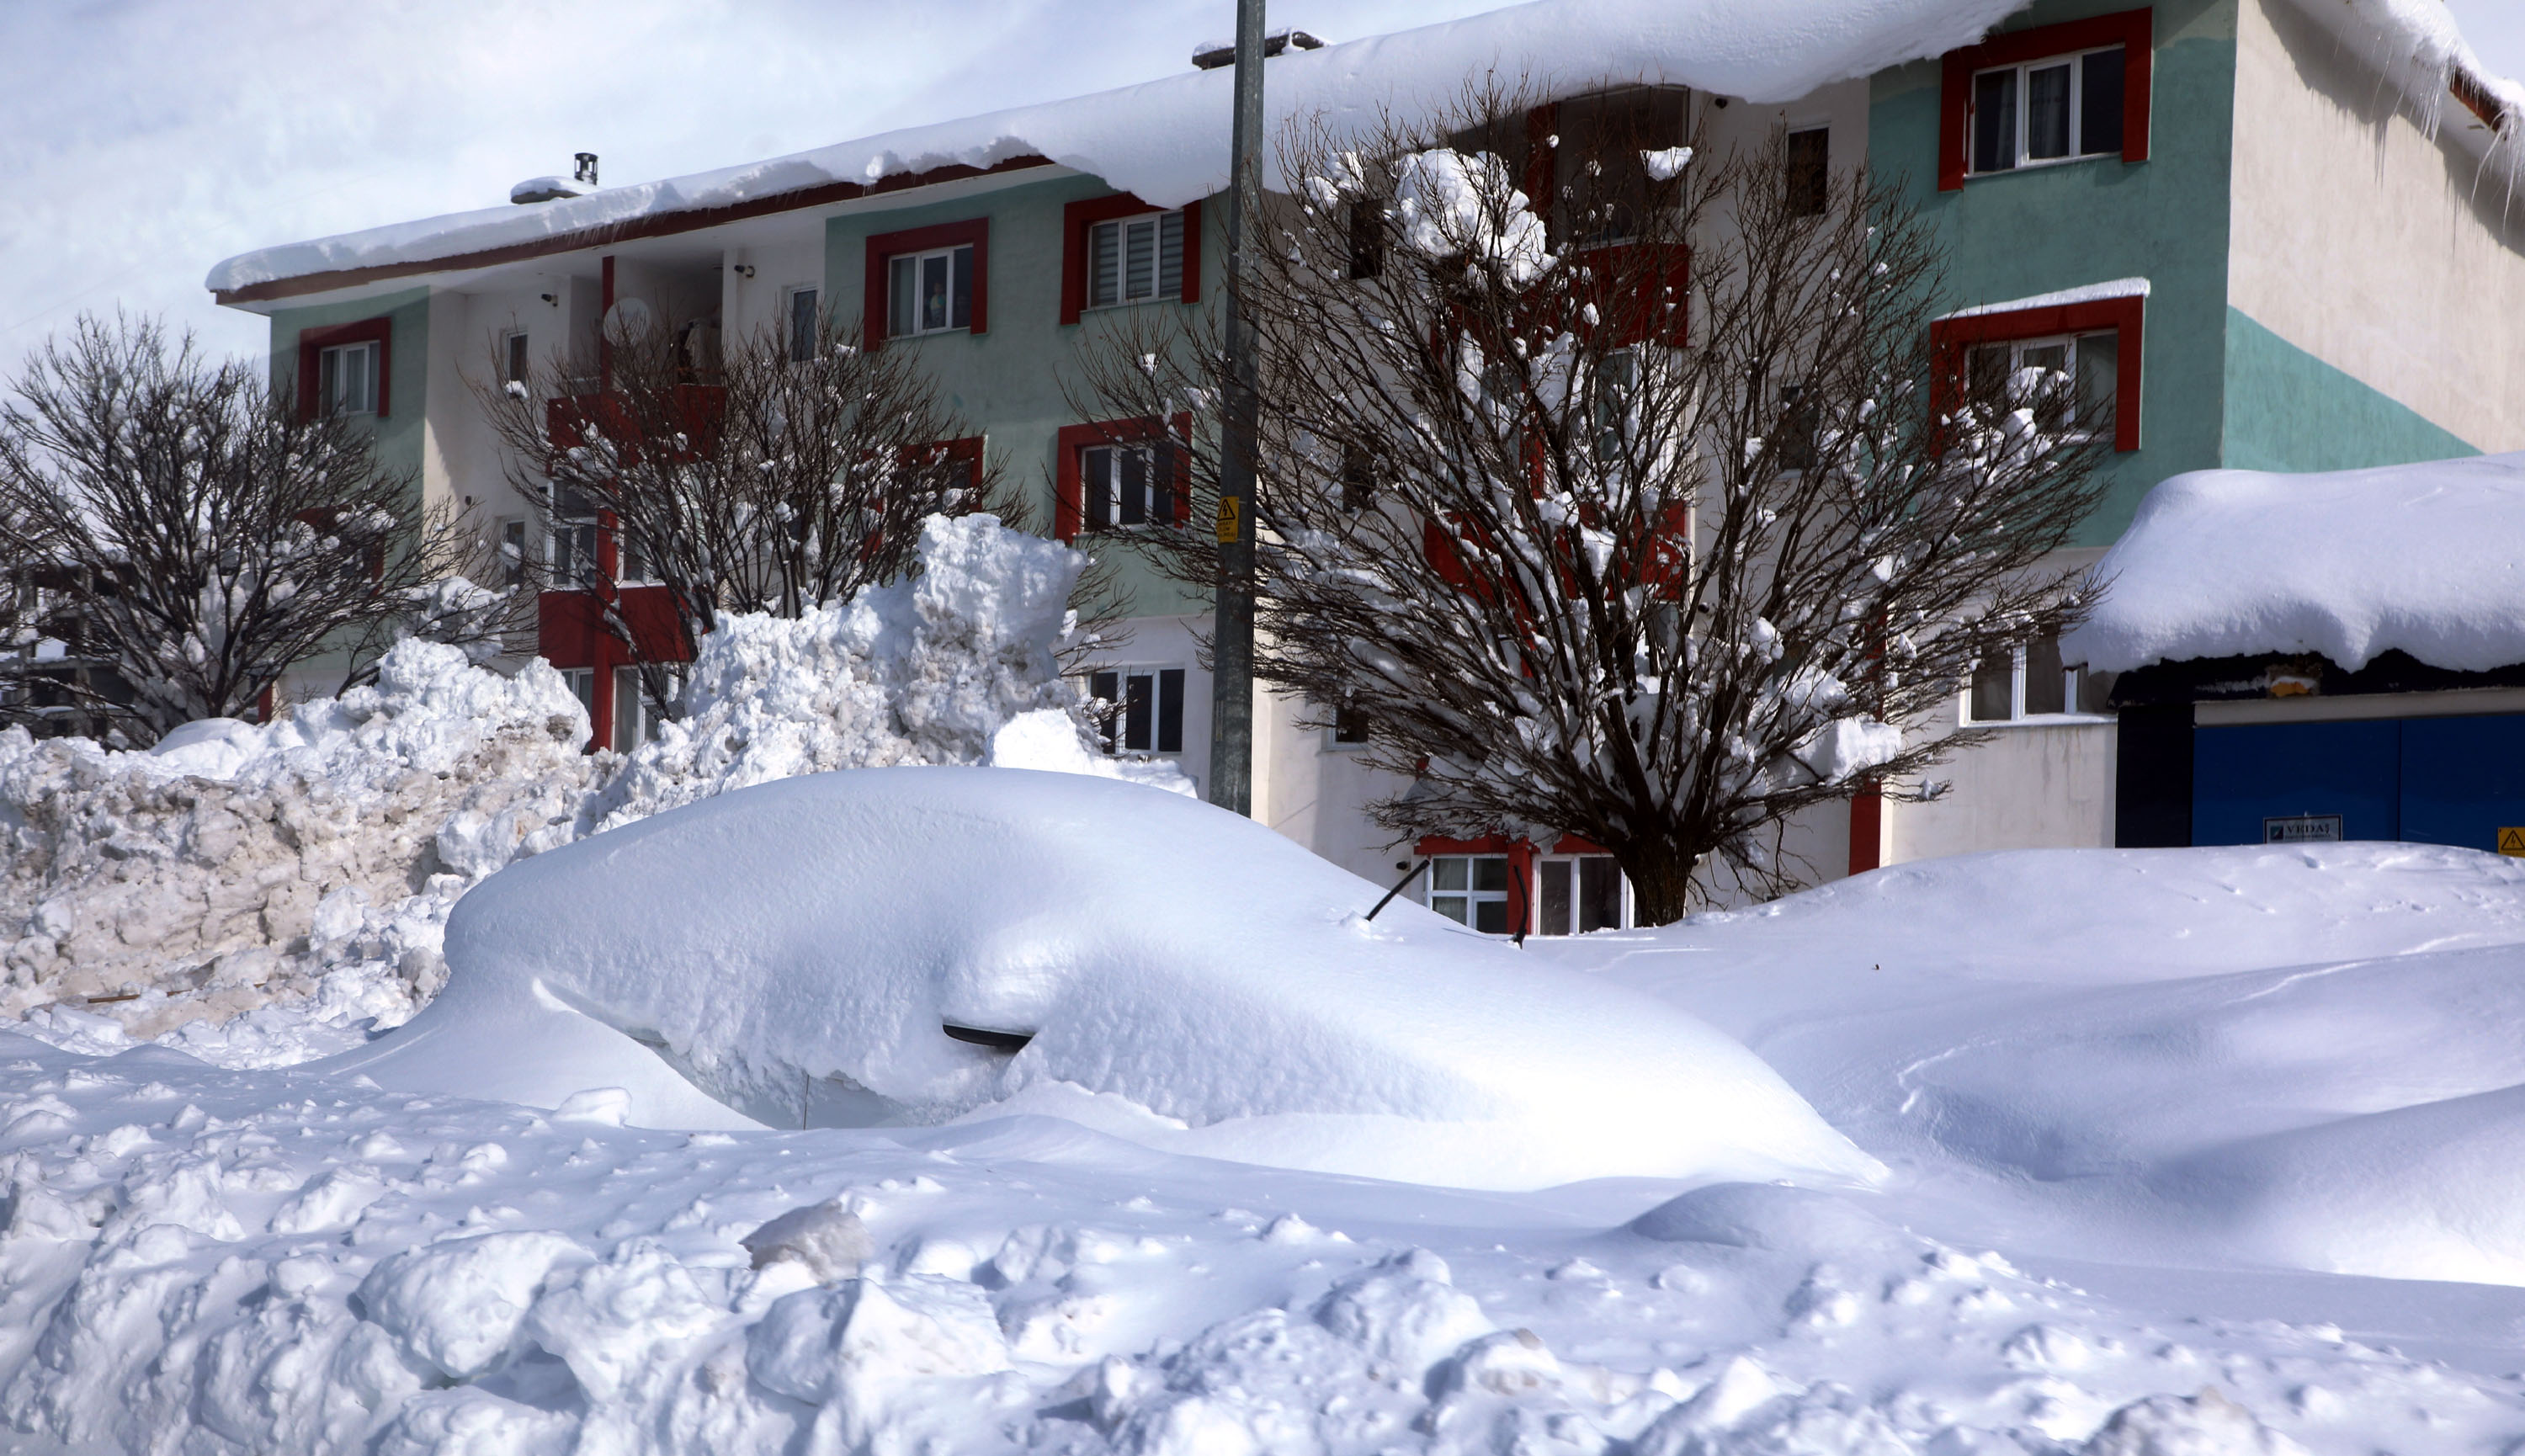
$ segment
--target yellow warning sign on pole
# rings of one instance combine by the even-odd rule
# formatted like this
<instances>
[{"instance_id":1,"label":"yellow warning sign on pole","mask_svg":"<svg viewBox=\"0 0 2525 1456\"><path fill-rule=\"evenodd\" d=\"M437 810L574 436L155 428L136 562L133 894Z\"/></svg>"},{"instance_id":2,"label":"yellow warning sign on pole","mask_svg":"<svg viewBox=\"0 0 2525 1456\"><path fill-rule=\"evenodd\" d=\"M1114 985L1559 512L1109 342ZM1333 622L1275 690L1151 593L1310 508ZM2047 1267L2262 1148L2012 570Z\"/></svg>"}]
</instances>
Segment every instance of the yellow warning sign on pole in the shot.
<instances>
[{"instance_id":1,"label":"yellow warning sign on pole","mask_svg":"<svg viewBox=\"0 0 2525 1456\"><path fill-rule=\"evenodd\" d=\"M2515 827L2507 827L2498 829L2498 852L2503 856L2516 857L2525 857L2525 828Z\"/></svg>"},{"instance_id":2,"label":"yellow warning sign on pole","mask_svg":"<svg viewBox=\"0 0 2525 1456\"><path fill-rule=\"evenodd\" d=\"M1240 538L1240 500L1237 496L1224 494L1218 498L1215 525L1216 540L1221 544L1233 544Z\"/></svg>"}]
</instances>

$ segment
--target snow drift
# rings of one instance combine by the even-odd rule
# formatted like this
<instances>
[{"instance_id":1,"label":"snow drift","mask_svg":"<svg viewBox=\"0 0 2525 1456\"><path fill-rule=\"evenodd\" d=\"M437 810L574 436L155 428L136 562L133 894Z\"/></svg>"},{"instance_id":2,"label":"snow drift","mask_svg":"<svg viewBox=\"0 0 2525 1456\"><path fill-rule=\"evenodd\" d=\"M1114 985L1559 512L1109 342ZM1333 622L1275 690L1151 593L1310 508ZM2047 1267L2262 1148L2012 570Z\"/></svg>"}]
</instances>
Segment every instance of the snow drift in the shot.
<instances>
[{"instance_id":1,"label":"snow drift","mask_svg":"<svg viewBox=\"0 0 2525 1456\"><path fill-rule=\"evenodd\" d=\"M1178 796L1099 778L1002 770L916 769L812 776L727 794L520 864L466 897L450 924L451 987L397 1034L330 1065L393 1087L484 1095L551 1107L592 1087L622 1086L630 1120L652 1126L734 1121L682 1087L668 1062L727 1105L771 1124L903 1125L1029 1112L1053 1114L1172 1151L1462 1186L1528 1187L1615 1175L1865 1180L1873 1165L1821 1124L1759 1061L1696 1020L1594 980L1537 968L1510 949L1402 901L1364 922L1379 890L1253 822Z\"/></svg>"},{"instance_id":2,"label":"snow drift","mask_svg":"<svg viewBox=\"0 0 2525 1456\"><path fill-rule=\"evenodd\" d=\"M441 929L458 895L513 860L738 785L859 765L992 762L1121 775L1183 787L1171 766L1121 764L1084 751L1076 695L1054 659L1080 560L1066 548L978 517L928 522L918 547L921 574L795 620L739 617L706 640L692 670L686 718L626 757L581 754L588 720L561 677L538 661L508 678L470 665L458 649L408 640L388 653L375 685L306 704L273 725L189 724L149 752L112 752L80 739L30 741L21 729L0 735L0 1014L28 1014L41 1035L97 1052L164 1033L188 1050L232 1065L285 1063L360 1044L364 1024L399 1025L437 989ZM314 1007L314 1016L273 1016L273 1003Z\"/></svg>"},{"instance_id":3,"label":"snow drift","mask_svg":"<svg viewBox=\"0 0 2525 1456\"><path fill-rule=\"evenodd\" d=\"M2352 671L2391 649L2451 671L2480 671L2525 662L2525 452L2362 470L2298 475L2216 469L2175 476L2156 486L2096 571L2108 587L2092 618L2061 639L2064 659L2119 673L2159 661L2278 653L2314 653Z\"/></svg>"}]
</instances>

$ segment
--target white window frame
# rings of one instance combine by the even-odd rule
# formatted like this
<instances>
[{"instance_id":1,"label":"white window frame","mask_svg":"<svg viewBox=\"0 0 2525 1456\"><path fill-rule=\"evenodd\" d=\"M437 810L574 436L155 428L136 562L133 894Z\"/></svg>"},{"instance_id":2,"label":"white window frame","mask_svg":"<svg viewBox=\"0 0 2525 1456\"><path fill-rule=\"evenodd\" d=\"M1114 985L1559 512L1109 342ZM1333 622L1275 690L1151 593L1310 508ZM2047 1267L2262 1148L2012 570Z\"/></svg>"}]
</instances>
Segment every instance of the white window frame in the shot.
<instances>
[{"instance_id":1,"label":"white window frame","mask_svg":"<svg viewBox=\"0 0 2525 1456\"><path fill-rule=\"evenodd\" d=\"M2120 329L2106 328L2019 338L1986 340L1965 346L1965 369L1967 381L1971 379L1972 361L1986 352L2001 349L2008 350L2008 377L2011 386L2016 376L2027 367L2024 359L2029 350L2056 347L2064 348L2063 372L2070 382L2067 424L2071 439L2086 439L2092 430L2077 427L2090 401L2080 393L2080 346L2088 340L2108 337L2114 341L2115 373L2105 391L2113 413L2106 423L2117 420L2121 405L2119 394Z\"/></svg>"},{"instance_id":2,"label":"white window frame","mask_svg":"<svg viewBox=\"0 0 2525 1456\"><path fill-rule=\"evenodd\" d=\"M1190 671L1181 663L1151 663L1147 664L1110 664L1093 667L1081 675L1080 692L1088 701L1112 704L1104 733L1104 751L1111 757L1180 758L1188 737ZM1148 698L1147 743L1135 746L1129 741L1128 706L1134 682L1146 682ZM1169 675L1176 677L1176 739L1174 747L1164 747L1163 706L1164 679ZM1102 698L1096 691L1099 678L1114 677L1114 696Z\"/></svg>"},{"instance_id":3,"label":"white window frame","mask_svg":"<svg viewBox=\"0 0 2525 1456\"><path fill-rule=\"evenodd\" d=\"M326 418L376 414L378 376L382 355L380 341L371 339L322 347L317 354L319 414ZM344 365L355 357L362 362L356 397L345 387Z\"/></svg>"},{"instance_id":4,"label":"white window frame","mask_svg":"<svg viewBox=\"0 0 2525 1456\"><path fill-rule=\"evenodd\" d=\"M1188 222L1181 210L1157 210L1095 223L1087 230L1087 308L1094 309L1123 307L1149 303L1181 301L1183 291L1184 230ZM1149 241L1148 292L1133 292L1129 252L1132 231L1146 227ZM1098 262L1108 239L1113 240L1114 262L1113 293L1105 297ZM1171 290L1165 286L1165 220L1175 220L1175 275Z\"/></svg>"},{"instance_id":5,"label":"white window frame","mask_svg":"<svg viewBox=\"0 0 2525 1456\"><path fill-rule=\"evenodd\" d=\"M887 337L905 337L970 331L971 296L976 282L973 244L962 243L946 247L888 255L886 262ZM944 260L948 281L944 321L934 326L922 324L920 280L928 261ZM965 256L965 323L957 323L957 256ZM907 303L900 290L908 267L913 289Z\"/></svg>"},{"instance_id":6,"label":"white window frame","mask_svg":"<svg viewBox=\"0 0 2525 1456\"><path fill-rule=\"evenodd\" d=\"M1958 723L1960 727L1997 728L2114 723L2114 715L2084 712L2077 708L2086 669L2078 666L2063 664L2062 699L2064 712L2036 714L2027 712L2028 661L2027 644L2020 643L2011 648L2010 710L2008 718L1977 718L1974 712L1974 682L1968 678L1958 698Z\"/></svg>"},{"instance_id":7,"label":"white window frame","mask_svg":"<svg viewBox=\"0 0 2525 1456\"><path fill-rule=\"evenodd\" d=\"M1968 84L1965 129L1966 176L1993 176L2122 155L2122 142L2107 150L2086 150L2084 132L2085 58L2108 51L2125 51L2124 68L2132 64L2125 44L2119 42L2054 54L2010 65L1986 68L1974 73ZM2069 72L2068 122L2070 137L2067 155L2035 159L2028 155L2030 74L2066 66ZM1978 116L1980 82L1984 76L2011 73L2014 77L2014 124L2011 143L2013 162L2009 166L1985 170L1978 167ZM2123 120L2125 140L2132 120L2126 115Z\"/></svg>"},{"instance_id":8,"label":"white window frame","mask_svg":"<svg viewBox=\"0 0 2525 1456\"><path fill-rule=\"evenodd\" d=\"M1358 754L1369 746L1364 728L1365 716L1357 709L1348 707L1335 707L1330 712L1330 720L1322 728L1323 751L1341 754ZM1347 739L1341 736L1342 719L1346 715L1355 715L1360 725L1361 736Z\"/></svg>"},{"instance_id":9,"label":"white window frame","mask_svg":"<svg viewBox=\"0 0 2525 1456\"><path fill-rule=\"evenodd\" d=\"M1516 928L1506 924L1513 878L1513 863L1506 853L1430 855L1428 868L1420 878L1423 889L1422 903L1432 911L1482 934L1510 935ZM1478 878L1475 865L1495 861L1503 866L1500 890L1475 889ZM1494 932L1479 929L1480 907L1489 904L1500 904L1504 929ZM1442 886L1452 866L1462 866L1462 883L1459 886ZM1455 901L1461 914L1450 914L1440 901Z\"/></svg>"},{"instance_id":10,"label":"white window frame","mask_svg":"<svg viewBox=\"0 0 2525 1456\"><path fill-rule=\"evenodd\" d=\"M553 581L564 588L594 589L599 583L601 553L601 512L592 507L584 514L564 515L559 508L563 502L557 496L548 507L544 561L549 565Z\"/></svg>"},{"instance_id":11,"label":"white window frame","mask_svg":"<svg viewBox=\"0 0 2525 1456\"><path fill-rule=\"evenodd\" d=\"M592 722L595 703L595 670L591 668L572 668L560 670L565 680L590 717Z\"/></svg>"},{"instance_id":12,"label":"white window frame","mask_svg":"<svg viewBox=\"0 0 2525 1456\"><path fill-rule=\"evenodd\" d=\"M1127 531L1177 526L1178 491L1175 484L1174 451L1182 447L1170 440L1142 439L1078 446L1078 477L1081 496L1079 521L1081 532ZM1125 481L1118 461L1126 453L1144 458L1142 487L1147 497L1138 503L1140 521L1123 521ZM1101 455L1118 462L1106 478L1100 479L1092 464ZM1090 501L1103 503L1105 520L1098 525ZM1156 512L1161 503L1167 507L1162 519Z\"/></svg>"},{"instance_id":13,"label":"white window frame","mask_svg":"<svg viewBox=\"0 0 2525 1456\"><path fill-rule=\"evenodd\" d=\"M1581 919L1579 894L1585 862L1602 862L1611 869L1616 880L1616 924L1594 928L1598 929L1623 929L1633 928L1636 919L1634 895L1630 883L1611 855L1591 853L1575 854L1540 854L1534 857L1533 911L1534 928L1530 934L1538 936L1560 936L1593 932L1579 929L1575 922ZM1546 902L1543 891L1547 866L1566 865L1570 882L1570 923L1560 929L1545 924Z\"/></svg>"},{"instance_id":14,"label":"white window frame","mask_svg":"<svg viewBox=\"0 0 2525 1456\"><path fill-rule=\"evenodd\" d=\"M504 331L500 337L500 356L503 385L516 384L531 386L530 335L528 329L520 328Z\"/></svg>"},{"instance_id":15,"label":"white window frame","mask_svg":"<svg viewBox=\"0 0 2525 1456\"><path fill-rule=\"evenodd\" d=\"M651 706L641 683L639 666L625 665L615 668L613 673L614 708L611 745L617 753L627 753L658 736L659 725L665 721ZM683 667L676 665L667 667L671 696L680 694L683 686ZM623 710L627 701L631 709L627 719Z\"/></svg>"}]
</instances>

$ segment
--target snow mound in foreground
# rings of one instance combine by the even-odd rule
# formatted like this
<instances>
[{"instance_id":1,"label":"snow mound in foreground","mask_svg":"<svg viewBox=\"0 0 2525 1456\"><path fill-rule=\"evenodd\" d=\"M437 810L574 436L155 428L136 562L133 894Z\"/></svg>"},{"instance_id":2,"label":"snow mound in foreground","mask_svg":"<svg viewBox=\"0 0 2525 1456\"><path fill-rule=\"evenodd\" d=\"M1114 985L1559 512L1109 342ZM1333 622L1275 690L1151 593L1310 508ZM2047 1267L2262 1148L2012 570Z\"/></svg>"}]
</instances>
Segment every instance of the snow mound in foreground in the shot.
<instances>
[{"instance_id":1,"label":"snow mound in foreground","mask_svg":"<svg viewBox=\"0 0 2525 1456\"><path fill-rule=\"evenodd\" d=\"M537 661L510 678L470 665L457 648L406 641L386 655L377 683L305 705L269 727L224 720L184 725L150 752L111 752L84 740L30 741L22 730L0 734L0 1008L53 1043L103 1054L151 1036L224 1066L277 1066L360 1045L367 1026L406 1021L443 981L439 936L457 896L516 859L743 784L862 765L984 762L1125 776L1187 790L1171 766L1118 764L1088 751L1079 705L1054 655L1081 559L1064 547L978 516L926 522L918 547L921 575L794 620L738 616L705 640L693 666L688 717L626 757L581 754L588 719L559 675Z\"/></svg>"},{"instance_id":2,"label":"snow mound in foreground","mask_svg":"<svg viewBox=\"0 0 2525 1456\"><path fill-rule=\"evenodd\" d=\"M2063 657L2102 671L2124 672L2160 661L2310 652L2352 671L2391 649L2450 671L2484 671L2525 661L2525 619L2514 608L2525 585L2525 452L2332 473L2286 474L2218 469L2178 475L2155 486L2096 573L2110 585L2092 618L2062 638Z\"/></svg>"},{"instance_id":3,"label":"snow mound in foreground","mask_svg":"<svg viewBox=\"0 0 2525 1456\"><path fill-rule=\"evenodd\" d=\"M1222 1158L1461 1186L1529 1187L1609 1176L1867 1180L1875 1165L1830 1130L1757 1058L1695 1019L1589 978L1564 975L1401 901L1366 923L1377 889L1253 822L1175 795L1092 778L1003 770L903 769L806 777L723 796L520 864L468 896L450 925L451 986L435 1005L393 1037L332 1064L387 1084L554 1106L588 1087L624 1086L634 1122L726 1125L731 1115L692 1094L667 1064L726 1104L770 1125L901 1125L1017 1113L1049 1113L1162 1148ZM1015 1052L955 1037L947 1028L1023 1040Z\"/></svg>"}]
</instances>

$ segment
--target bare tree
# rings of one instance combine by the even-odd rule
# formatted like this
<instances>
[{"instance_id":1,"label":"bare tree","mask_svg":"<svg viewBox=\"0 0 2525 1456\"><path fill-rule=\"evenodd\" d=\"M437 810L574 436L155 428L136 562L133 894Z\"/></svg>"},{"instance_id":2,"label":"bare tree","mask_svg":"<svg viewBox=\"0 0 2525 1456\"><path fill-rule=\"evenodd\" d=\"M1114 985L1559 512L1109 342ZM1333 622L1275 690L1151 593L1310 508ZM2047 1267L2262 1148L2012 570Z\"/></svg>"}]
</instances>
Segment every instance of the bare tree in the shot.
<instances>
[{"instance_id":1,"label":"bare tree","mask_svg":"<svg viewBox=\"0 0 2525 1456\"><path fill-rule=\"evenodd\" d=\"M602 603L604 628L628 646L638 642L620 586L644 582L664 587L682 658L729 612L795 618L913 570L921 523L932 514L1015 513L968 428L945 404L913 350L858 348L856 329L826 322L818 338L797 340L769 328L717 348L710 328L660 326L619 331L610 339L605 387L582 394L585 361L546 360L528 380L475 385L504 450L511 482L535 508L549 550L526 565L546 586L587 589ZM644 664L644 691L661 713L676 711L663 664Z\"/></svg>"},{"instance_id":2,"label":"bare tree","mask_svg":"<svg viewBox=\"0 0 2525 1456\"><path fill-rule=\"evenodd\" d=\"M1731 879L1760 889L1786 883L1779 829L1798 811L1915 774L1972 737L1920 725L1987 654L2074 620L2083 581L2046 562L2100 497L2094 466L2111 433L2058 377L2032 372L1974 390L1929 344L1942 279L1940 249L1895 189L1829 174L1779 136L1751 156L1695 156L1682 102L1655 90L1539 111L1494 91L1472 94L1447 122L1339 136L1319 121L1290 134L1278 192L1267 195L1247 313L1257 333L1262 420L1256 463L1261 679L1365 721L1369 761L1411 780L1371 812L1398 833L1581 835L1610 849L1633 884L1642 920L1664 924ZM1083 355L1082 387L1105 415L1162 419L1192 411L1196 522L1214 504L1222 370L1213 324L1120 326ZM1145 544L1185 581L1210 585L1218 568L1213 531L1147 531Z\"/></svg>"},{"instance_id":3,"label":"bare tree","mask_svg":"<svg viewBox=\"0 0 2525 1456\"><path fill-rule=\"evenodd\" d=\"M0 515L22 597L39 618L21 628L74 635L74 651L97 671L75 677L53 672L23 651L0 669L74 698L73 706L144 744L188 720L247 714L285 672L330 652L342 656L346 684L364 678L395 635L448 618L427 608L466 562L471 541L450 518L422 512L417 479L380 462L371 432L347 418L304 418L291 398L276 397L256 366L204 358L189 335L172 339L156 322L81 318L67 343L48 339L12 382L16 399L0 409Z\"/></svg>"}]
</instances>

